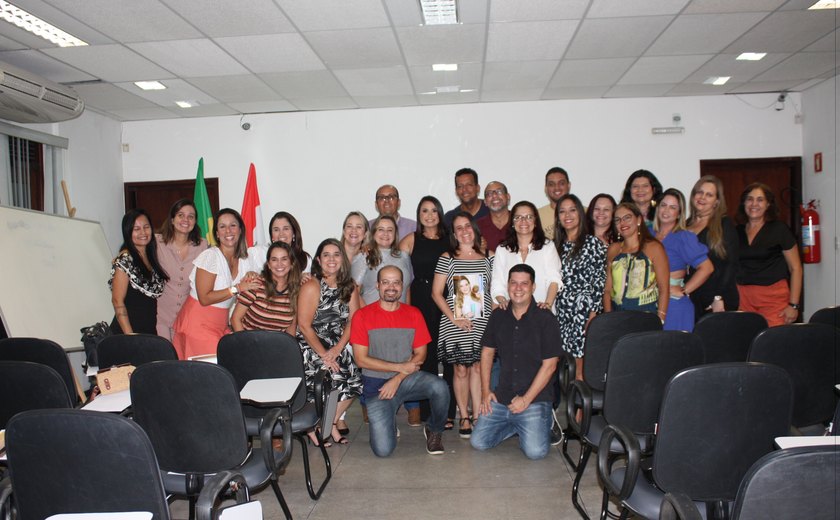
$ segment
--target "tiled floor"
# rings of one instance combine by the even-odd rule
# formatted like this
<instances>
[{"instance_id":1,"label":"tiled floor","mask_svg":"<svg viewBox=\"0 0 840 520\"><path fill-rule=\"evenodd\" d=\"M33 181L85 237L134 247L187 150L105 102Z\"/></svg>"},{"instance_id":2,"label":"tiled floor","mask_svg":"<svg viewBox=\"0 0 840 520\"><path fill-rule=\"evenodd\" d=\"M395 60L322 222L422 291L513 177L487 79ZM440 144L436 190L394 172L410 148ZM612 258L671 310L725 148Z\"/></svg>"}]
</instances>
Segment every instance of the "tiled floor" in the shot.
<instances>
[{"instance_id":1,"label":"tiled floor","mask_svg":"<svg viewBox=\"0 0 840 520\"><path fill-rule=\"evenodd\" d=\"M576 520L581 518L570 502L573 474L560 453L559 446L553 447L548 457L539 461L530 461L520 452L516 438L510 439L490 452L476 452L467 440L460 439L456 430L444 433L445 454L434 456L426 454L422 428L407 426L404 411L397 417L401 434L396 451L389 458L379 459L370 450L367 424L363 424L358 404L354 404L348 413L348 422L351 428L350 445L329 447L334 476L319 501L310 500L305 488L300 447L296 442L291 462L280 480L280 485L295 519L446 519L531 519ZM594 462L591 458L582 485L582 500L592 517L597 518L601 497ZM268 487L253 496L261 501L265 519L281 519L283 515L272 489ZM179 500L171 505L175 519L187 519L186 501ZM317 482L323 474L323 464L318 451L310 452ZM570 452L577 457L577 442L571 441Z\"/></svg>"}]
</instances>

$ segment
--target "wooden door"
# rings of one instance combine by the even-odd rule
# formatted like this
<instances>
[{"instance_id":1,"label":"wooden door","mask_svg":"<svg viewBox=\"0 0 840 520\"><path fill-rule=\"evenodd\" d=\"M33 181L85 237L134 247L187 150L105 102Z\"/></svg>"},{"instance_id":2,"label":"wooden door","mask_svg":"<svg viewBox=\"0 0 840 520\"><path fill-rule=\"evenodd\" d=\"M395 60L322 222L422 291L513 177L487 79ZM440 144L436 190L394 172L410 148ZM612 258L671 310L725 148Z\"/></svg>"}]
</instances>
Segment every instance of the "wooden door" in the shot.
<instances>
[{"instance_id":1,"label":"wooden door","mask_svg":"<svg viewBox=\"0 0 840 520\"><path fill-rule=\"evenodd\" d=\"M147 211L156 230L168 217L169 211L173 203L182 198L193 199L195 184L195 178L173 181L143 182L124 183L125 205L126 210L141 208ZM218 178L205 178L205 182L211 207L214 214L219 210Z\"/></svg>"}]
</instances>

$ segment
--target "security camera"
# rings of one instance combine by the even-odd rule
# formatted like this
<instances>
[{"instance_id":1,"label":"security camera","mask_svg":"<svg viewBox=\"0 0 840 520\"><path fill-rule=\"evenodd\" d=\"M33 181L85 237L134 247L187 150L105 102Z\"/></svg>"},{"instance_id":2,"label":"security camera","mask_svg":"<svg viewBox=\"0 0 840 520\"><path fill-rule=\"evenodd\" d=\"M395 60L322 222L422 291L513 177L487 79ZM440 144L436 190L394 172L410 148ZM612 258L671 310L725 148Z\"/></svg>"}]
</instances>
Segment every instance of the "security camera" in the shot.
<instances>
[{"instance_id":1,"label":"security camera","mask_svg":"<svg viewBox=\"0 0 840 520\"><path fill-rule=\"evenodd\" d=\"M245 131L247 131L251 128L251 124L248 122L244 122L241 124L241 128Z\"/></svg>"},{"instance_id":2,"label":"security camera","mask_svg":"<svg viewBox=\"0 0 840 520\"><path fill-rule=\"evenodd\" d=\"M785 107L786 93L780 93L778 97L774 107L776 111L780 111L784 110Z\"/></svg>"}]
</instances>

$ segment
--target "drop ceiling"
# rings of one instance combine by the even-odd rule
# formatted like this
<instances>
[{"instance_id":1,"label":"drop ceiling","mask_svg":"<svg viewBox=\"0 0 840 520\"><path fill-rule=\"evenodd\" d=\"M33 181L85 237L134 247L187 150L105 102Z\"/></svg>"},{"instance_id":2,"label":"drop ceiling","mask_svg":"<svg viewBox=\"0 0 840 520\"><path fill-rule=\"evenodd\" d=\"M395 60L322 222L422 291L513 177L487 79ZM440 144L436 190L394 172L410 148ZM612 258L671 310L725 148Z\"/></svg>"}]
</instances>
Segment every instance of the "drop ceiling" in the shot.
<instances>
[{"instance_id":1,"label":"drop ceiling","mask_svg":"<svg viewBox=\"0 0 840 520\"><path fill-rule=\"evenodd\" d=\"M736 94L740 93L801 91L837 74L837 11L807 9L815 0L459 0L459 25L424 26L417 0L83 0L12 0L15 4L87 42L89 46L61 48L0 20L0 60L76 89L89 109L123 121L276 112L409 106L464 103L564 99ZM169 88L158 91L141 91L133 81L158 80ZM761 61L736 61L742 52L768 53ZM433 72L434 63L458 63L457 72ZM705 84L709 77L731 76L723 86ZM198 106L179 109L175 101L196 101Z\"/></svg>"}]
</instances>

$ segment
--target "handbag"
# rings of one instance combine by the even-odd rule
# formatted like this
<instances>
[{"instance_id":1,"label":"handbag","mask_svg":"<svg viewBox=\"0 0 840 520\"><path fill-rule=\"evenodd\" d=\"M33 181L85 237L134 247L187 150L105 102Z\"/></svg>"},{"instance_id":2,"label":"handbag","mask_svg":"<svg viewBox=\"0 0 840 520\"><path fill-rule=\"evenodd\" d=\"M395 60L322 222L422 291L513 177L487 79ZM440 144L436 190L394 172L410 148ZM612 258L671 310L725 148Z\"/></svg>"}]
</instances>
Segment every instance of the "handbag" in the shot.
<instances>
[{"instance_id":1,"label":"handbag","mask_svg":"<svg viewBox=\"0 0 840 520\"><path fill-rule=\"evenodd\" d=\"M81 341L83 342L85 353L85 368L92 366L98 366L97 347L100 342L106 337L112 334L110 327L106 322L102 321L90 326L81 328L80 331L82 334Z\"/></svg>"},{"instance_id":2,"label":"handbag","mask_svg":"<svg viewBox=\"0 0 840 520\"><path fill-rule=\"evenodd\" d=\"M134 365L128 364L117 365L100 371L96 374L97 385L101 394L109 394L122 391L129 389L131 375L135 369Z\"/></svg>"}]
</instances>

